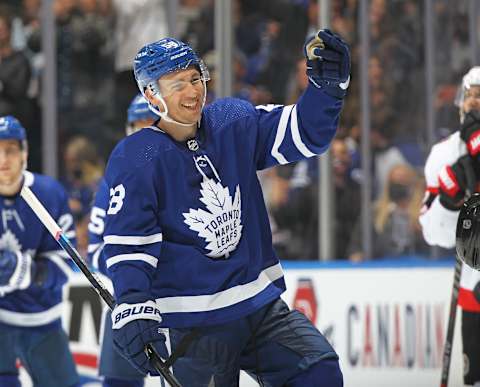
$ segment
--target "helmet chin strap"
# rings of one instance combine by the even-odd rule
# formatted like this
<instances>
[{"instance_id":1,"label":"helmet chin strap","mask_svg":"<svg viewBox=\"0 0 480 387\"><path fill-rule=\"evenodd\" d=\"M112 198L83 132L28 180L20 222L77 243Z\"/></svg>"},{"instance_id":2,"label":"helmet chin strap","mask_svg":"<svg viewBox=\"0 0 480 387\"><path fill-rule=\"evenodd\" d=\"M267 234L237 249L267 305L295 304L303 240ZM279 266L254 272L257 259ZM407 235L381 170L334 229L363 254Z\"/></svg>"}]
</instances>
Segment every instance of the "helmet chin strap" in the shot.
<instances>
[{"instance_id":1,"label":"helmet chin strap","mask_svg":"<svg viewBox=\"0 0 480 387\"><path fill-rule=\"evenodd\" d=\"M187 127L197 124L197 122L187 123L182 123L171 118L168 114L168 108L166 103L164 99L158 91L155 93L156 97L160 102L163 108L163 111L160 110L158 105L153 105L148 98L145 97L148 102L150 110L157 114L162 119L167 122L182 126ZM203 81L204 92L201 110L203 110L206 100L206 83L207 82Z\"/></svg>"}]
</instances>

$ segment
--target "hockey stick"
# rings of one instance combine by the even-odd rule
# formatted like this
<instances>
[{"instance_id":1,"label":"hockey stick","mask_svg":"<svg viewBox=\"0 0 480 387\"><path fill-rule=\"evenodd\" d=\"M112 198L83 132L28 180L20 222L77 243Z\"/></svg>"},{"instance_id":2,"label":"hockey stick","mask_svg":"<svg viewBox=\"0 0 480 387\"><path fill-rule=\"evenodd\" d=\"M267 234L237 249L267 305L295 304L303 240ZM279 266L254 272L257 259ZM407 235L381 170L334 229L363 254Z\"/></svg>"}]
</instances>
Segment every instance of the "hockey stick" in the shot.
<instances>
[{"instance_id":1,"label":"hockey stick","mask_svg":"<svg viewBox=\"0 0 480 387\"><path fill-rule=\"evenodd\" d=\"M450 366L453 344L455 323L456 319L458 298L459 289L462 266L462 262L456 255L456 260L454 274L453 284L450 303L450 308L448 324L442 360L442 365L441 382L440 387L448 387L448 382Z\"/></svg>"},{"instance_id":2,"label":"hockey stick","mask_svg":"<svg viewBox=\"0 0 480 387\"><path fill-rule=\"evenodd\" d=\"M54 238L67 253L86 277L99 295L105 302L112 311L115 306L115 302L113 297L96 275L90 271L83 259L73 246L62 230L48 212L31 190L24 185L20 194L42 223ZM182 387L181 385L156 352L152 345L148 344L144 350L150 361L155 368L172 387Z\"/></svg>"}]
</instances>

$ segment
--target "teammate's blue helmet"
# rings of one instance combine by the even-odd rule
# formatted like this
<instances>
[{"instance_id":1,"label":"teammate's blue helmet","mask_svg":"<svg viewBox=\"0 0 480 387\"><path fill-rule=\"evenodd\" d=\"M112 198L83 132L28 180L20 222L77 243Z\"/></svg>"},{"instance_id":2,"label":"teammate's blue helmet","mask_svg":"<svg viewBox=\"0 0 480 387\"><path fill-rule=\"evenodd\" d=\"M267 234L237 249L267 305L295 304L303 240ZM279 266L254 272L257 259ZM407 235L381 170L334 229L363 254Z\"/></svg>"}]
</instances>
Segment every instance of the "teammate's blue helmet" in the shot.
<instances>
[{"instance_id":1,"label":"teammate's blue helmet","mask_svg":"<svg viewBox=\"0 0 480 387\"><path fill-rule=\"evenodd\" d=\"M9 115L7 116L0 117L0 140L12 139L21 141L22 143L26 141L26 130L15 117Z\"/></svg>"},{"instance_id":2,"label":"teammate's blue helmet","mask_svg":"<svg viewBox=\"0 0 480 387\"><path fill-rule=\"evenodd\" d=\"M139 50L134 60L134 73L137 84L141 93L145 96L145 89L150 89L154 95L158 97L160 102L163 106L163 111L149 102L150 108L153 112L168 121L173 121L168 116L168 110L160 90L158 83L158 79L164 75L173 72L186 69L191 66L195 66L199 71L205 88L204 105L206 94L205 82L211 79L207 68L204 63L195 52L188 44L172 38L164 38L160 40L146 45Z\"/></svg>"},{"instance_id":3,"label":"teammate's blue helmet","mask_svg":"<svg viewBox=\"0 0 480 387\"><path fill-rule=\"evenodd\" d=\"M149 105L145 98L144 98L142 94L139 94L135 96L130 105L127 112L127 123L130 124L134 123L136 121L151 119L157 119L157 116L149 109Z\"/></svg>"}]
</instances>

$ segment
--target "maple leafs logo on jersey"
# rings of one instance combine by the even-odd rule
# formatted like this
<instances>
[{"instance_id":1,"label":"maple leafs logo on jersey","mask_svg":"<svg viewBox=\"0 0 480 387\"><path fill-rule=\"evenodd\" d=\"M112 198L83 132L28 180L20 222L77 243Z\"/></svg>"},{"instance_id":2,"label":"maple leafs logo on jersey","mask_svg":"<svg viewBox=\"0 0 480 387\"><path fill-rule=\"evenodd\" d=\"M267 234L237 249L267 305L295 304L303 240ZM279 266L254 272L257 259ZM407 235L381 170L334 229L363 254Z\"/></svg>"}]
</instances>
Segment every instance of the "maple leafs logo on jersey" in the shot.
<instances>
[{"instance_id":1,"label":"maple leafs logo on jersey","mask_svg":"<svg viewBox=\"0 0 480 387\"><path fill-rule=\"evenodd\" d=\"M223 187L220 182L216 182L212 179L206 179L201 184L201 188L200 192L202 196L200 200L206 207L207 211L201 208L195 209L190 209L188 213L183 213L184 221L190 229L197 232L199 236L205 239L208 243L206 247L210 252L206 256L213 258L219 258L223 257L228 258L229 254L236 248L241 237L241 232L243 227L241 223L241 197L239 184L236 188L233 202L228 187Z\"/></svg>"},{"instance_id":2,"label":"maple leafs logo on jersey","mask_svg":"<svg viewBox=\"0 0 480 387\"><path fill-rule=\"evenodd\" d=\"M0 250L18 251L22 251L22 246L19 242L15 235L9 230L7 230L1 235L0 240Z\"/></svg>"}]
</instances>

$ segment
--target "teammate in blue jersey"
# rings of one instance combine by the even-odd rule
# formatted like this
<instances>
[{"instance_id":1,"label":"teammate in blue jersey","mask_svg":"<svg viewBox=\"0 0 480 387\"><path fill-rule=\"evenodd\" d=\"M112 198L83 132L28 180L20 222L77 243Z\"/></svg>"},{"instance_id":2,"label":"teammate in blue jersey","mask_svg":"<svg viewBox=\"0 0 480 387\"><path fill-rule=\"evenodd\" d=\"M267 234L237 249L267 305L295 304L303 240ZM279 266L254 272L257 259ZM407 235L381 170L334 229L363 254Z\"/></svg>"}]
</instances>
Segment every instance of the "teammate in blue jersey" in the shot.
<instances>
[{"instance_id":1,"label":"teammate in blue jersey","mask_svg":"<svg viewBox=\"0 0 480 387\"><path fill-rule=\"evenodd\" d=\"M104 243L106 266L113 283L117 304L112 314L114 346L138 369L145 373L157 374L144 353L144 346L150 342L164 359L169 358L174 373L183 386L238 386L239 370L244 370L265 386L296 386L338 387L344 384L336 352L323 336L303 314L289 308L280 298L285 289L282 269L273 248L268 217L256 171L314 156L326 150L335 134L343 99L349 82L350 58L348 46L329 30L322 30L306 41L305 50L309 86L295 105L252 106L249 102L231 98L220 99L205 107L206 87L209 75L204 63L188 45L175 39L168 38L143 46L134 59L134 72L139 88L159 118L154 125L123 139L112 152L105 175L110 198L106 216Z\"/></svg>"},{"instance_id":2,"label":"teammate in blue jersey","mask_svg":"<svg viewBox=\"0 0 480 387\"><path fill-rule=\"evenodd\" d=\"M78 377L68 345L68 338L61 326L62 302L62 287L66 282L71 269L68 258L34 213L19 194L23 184L29 186L71 240L75 238L73 219L68 206L68 198L62 186L52 178L26 171L27 159L27 149L26 132L17 119L12 116L0 117L0 208L2 221L0 227L0 387L20 387L17 365L18 358L31 377L34 387L69 387L78 385Z\"/></svg>"},{"instance_id":3,"label":"teammate in blue jersey","mask_svg":"<svg viewBox=\"0 0 480 387\"><path fill-rule=\"evenodd\" d=\"M101 354L99 364L99 373L103 377L103 387L142 387L144 384L144 375L137 370L114 349L112 340L111 313L107 310L106 315L101 346ZM91 212L90 221L88 226L89 236L88 256L92 266L103 274L108 276L102 251L103 249L104 221L109 201L109 192L105 180L101 179L95 198L95 202ZM152 125L154 121L159 118L149 109L148 103L142 95L138 94L132 101L128 109L127 118L126 134L130 135L143 128Z\"/></svg>"}]
</instances>

